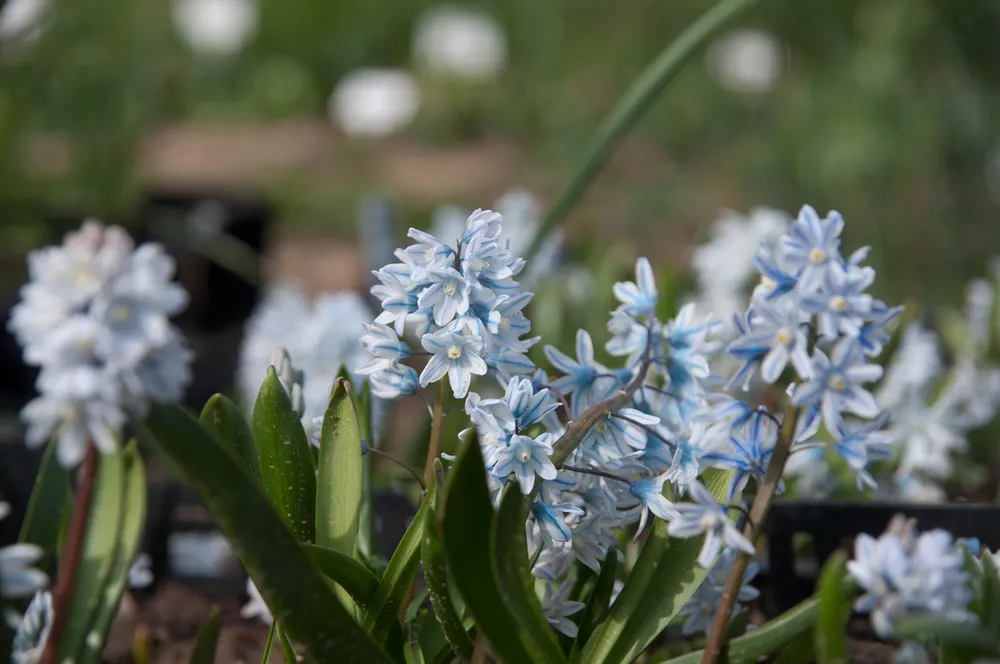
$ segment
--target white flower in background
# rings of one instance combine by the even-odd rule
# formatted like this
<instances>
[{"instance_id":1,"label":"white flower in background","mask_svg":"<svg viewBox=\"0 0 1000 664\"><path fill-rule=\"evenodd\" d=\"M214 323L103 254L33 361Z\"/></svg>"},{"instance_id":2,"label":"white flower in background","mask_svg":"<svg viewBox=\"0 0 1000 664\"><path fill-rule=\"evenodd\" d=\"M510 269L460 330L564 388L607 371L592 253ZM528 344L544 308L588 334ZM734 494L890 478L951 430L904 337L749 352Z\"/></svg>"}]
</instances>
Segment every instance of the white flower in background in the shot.
<instances>
[{"instance_id":1,"label":"white flower in background","mask_svg":"<svg viewBox=\"0 0 1000 664\"><path fill-rule=\"evenodd\" d=\"M248 578L246 587L249 598L247 603L241 607L241 616L245 619L256 619L266 624L270 624L273 620L273 615L267 606L259 591L253 581Z\"/></svg>"},{"instance_id":2,"label":"white flower in background","mask_svg":"<svg viewBox=\"0 0 1000 664\"><path fill-rule=\"evenodd\" d=\"M16 629L11 654L11 664L37 664L40 660L48 640L53 617L53 607L51 594L47 592L41 592L36 594L29 605L25 615Z\"/></svg>"},{"instance_id":3,"label":"white flower in background","mask_svg":"<svg viewBox=\"0 0 1000 664\"><path fill-rule=\"evenodd\" d=\"M421 98L420 90L412 74L402 69L362 68L351 71L339 81L329 100L328 111L331 120L347 134L354 135L385 136L401 130L411 123L419 110Z\"/></svg>"},{"instance_id":4,"label":"white flower in background","mask_svg":"<svg viewBox=\"0 0 1000 664\"><path fill-rule=\"evenodd\" d=\"M139 553L130 567L128 574L128 584L131 589L141 589L150 586L154 580L154 576L151 567L152 560L148 553Z\"/></svg>"},{"instance_id":5,"label":"white flower in background","mask_svg":"<svg viewBox=\"0 0 1000 664\"><path fill-rule=\"evenodd\" d=\"M7 0L0 11L0 40L6 41L13 40L33 40L39 36L41 29L41 23L50 6L50 0Z\"/></svg>"},{"instance_id":6,"label":"white flower in background","mask_svg":"<svg viewBox=\"0 0 1000 664\"><path fill-rule=\"evenodd\" d=\"M755 260L762 247L775 248L782 234L788 230L792 218L784 212L763 207L751 209L748 215L726 210L714 224L710 241L694 249L691 262L698 287L697 298L699 309L704 313L711 312L716 319L729 326L734 314L742 313L752 281L760 278L760 274L755 267Z\"/></svg>"},{"instance_id":7,"label":"white flower in background","mask_svg":"<svg viewBox=\"0 0 1000 664\"><path fill-rule=\"evenodd\" d=\"M41 368L36 386L41 394L22 410L21 416L27 425L26 443L36 447L56 437L60 463L74 467L84 455L89 440L105 453L118 449L118 436L129 412L144 414L149 401L177 401L190 379L191 354L169 319L187 305L187 293L172 281L176 265L159 244L144 244L136 249L125 230L89 220L78 231L67 235L62 245L36 250L28 255L30 282L21 289L21 301L13 308L8 326L23 348L25 363Z\"/></svg>"},{"instance_id":8,"label":"white flower in background","mask_svg":"<svg viewBox=\"0 0 1000 664\"><path fill-rule=\"evenodd\" d=\"M572 582L568 580L561 584L551 583L546 583L542 605L542 609L548 623L559 632L571 638L575 638L578 633L578 626L568 617L582 611L587 605L582 602L569 600L569 594L572 589Z\"/></svg>"},{"instance_id":9,"label":"white flower in background","mask_svg":"<svg viewBox=\"0 0 1000 664\"><path fill-rule=\"evenodd\" d=\"M413 34L413 57L416 65L431 72L477 81L488 80L501 74L506 67L507 55L507 42L503 27L487 13L454 5L438 5L425 11L418 20Z\"/></svg>"},{"instance_id":10,"label":"white flower in background","mask_svg":"<svg viewBox=\"0 0 1000 664\"><path fill-rule=\"evenodd\" d=\"M44 555L42 549L35 545L22 543L0 548L0 597L7 598L23 598L31 596L48 585L48 578L45 573L33 567ZM11 511L8 503L0 502L0 520L4 519Z\"/></svg>"},{"instance_id":11,"label":"white flower in background","mask_svg":"<svg viewBox=\"0 0 1000 664\"><path fill-rule=\"evenodd\" d=\"M708 59L709 71L723 88L733 92L760 93L767 92L775 86L783 68L781 45L773 34L761 30L751 29L738 29L730 32L717 40L708 51Z\"/></svg>"},{"instance_id":12,"label":"white flower in background","mask_svg":"<svg viewBox=\"0 0 1000 664\"><path fill-rule=\"evenodd\" d=\"M276 348L284 347L296 366L304 371L304 385L300 388L304 404L303 422L307 425L325 412L333 384L342 366L353 375L368 361L369 355L360 342L364 332L363 323L371 323L373 314L361 296L351 292L321 294L312 300L301 288L290 285L278 285L269 290L246 325L238 372L238 384L248 411L251 410Z\"/></svg>"},{"instance_id":13,"label":"white flower in background","mask_svg":"<svg viewBox=\"0 0 1000 664\"><path fill-rule=\"evenodd\" d=\"M256 32L259 18L259 10L256 0L175 0L173 15L175 26L178 32L191 49L201 54L227 56L239 52Z\"/></svg>"},{"instance_id":14,"label":"white flower in background","mask_svg":"<svg viewBox=\"0 0 1000 664\"><path fill-rule=\"evenodd\" d=\"M942 361L940 351L940 344L937 334L912 321L903 331L898 347L876 394L879 405L883 408L891 408L912 395L924 395L934 380L938 378L942 370Z\"/></svg>"}]
</instances>

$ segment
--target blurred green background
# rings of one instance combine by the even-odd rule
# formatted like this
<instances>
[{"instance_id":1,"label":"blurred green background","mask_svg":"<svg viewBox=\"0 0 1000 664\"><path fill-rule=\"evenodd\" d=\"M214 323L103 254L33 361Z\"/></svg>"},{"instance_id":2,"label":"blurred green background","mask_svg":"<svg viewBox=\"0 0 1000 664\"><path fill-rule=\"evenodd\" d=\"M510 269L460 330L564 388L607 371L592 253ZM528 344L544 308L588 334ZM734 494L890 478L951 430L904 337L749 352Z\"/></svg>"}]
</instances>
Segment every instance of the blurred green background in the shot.
<instances>
[{"instance_id":1,"label":"blurred green background","mask_svg":"<svg viewBox=\"0 0 1000 664\"><path fill-rule=\"evenodd\" d=\"M550 202L595 126L644 66L711 3L706 0L507 0L452 3L493 16L505 34L507 57L502 73L484 80L469 80L414 66L414 29L431 0L258 0L218 0L207 21L224 21L234 2L253 16L245 44L228 55L201 53L178 30L178 4L161 0L7 0L0 54L0 238L8 285L20 281L21 253L62 231L58 222L95 214L117 222L132 219L142 193L151 188L258 192L274 202L284 232L352 239L358 200L367 189L380 188L398 199L408 223L424 226L438 202L486 207L510 185L523 185ZM706 237L720 209L765 205L794 212L805 202L842 211L848 221L846 245L873 244L872 263L880 272L878 290L887 300L956 301L967 279L984 273L986 262L1000 247L1000 3L989 0L765 0L730 27L765 45L766 84L733 85L711 67L720 45L691 62L624 144L569 220L568 244L601 246L608 240L686 269L686 249ZM337 82L359 66L412 69L422 97L415 121L390 137L349 137L328 118L328 99ZM37 22L22 19L35 6Z\"/></svg>"}]
</instances>

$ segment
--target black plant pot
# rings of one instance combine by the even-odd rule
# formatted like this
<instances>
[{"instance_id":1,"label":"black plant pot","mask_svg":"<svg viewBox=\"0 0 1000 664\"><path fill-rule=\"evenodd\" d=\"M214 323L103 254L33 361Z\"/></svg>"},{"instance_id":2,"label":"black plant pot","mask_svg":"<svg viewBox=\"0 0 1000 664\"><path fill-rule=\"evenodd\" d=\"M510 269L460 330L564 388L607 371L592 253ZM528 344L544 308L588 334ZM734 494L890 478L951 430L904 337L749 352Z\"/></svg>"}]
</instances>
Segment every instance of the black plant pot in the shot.
<instances>
[{"instance_id":1,"label":"black plant pot","mask_svg":"<svg viewBox=\"0 0 1000 664\"><path fill-rule=\"evenodd\" d=\"M840 548L851 551L853 538L860 533L876 536L884 532L893 516L899 514L916 519L920 531L938 528L945 529L958 538L974 537L992 549L1000 548L1000 506L968 503L936 504L872 502L864 503L821 501L815 502L779 501L772 506L765 528L768 547L765 574L765 606L772 615L785 611L811 594L819 570L830 555ZM792 538L799 533L810 535L812 539L811 555L797 557Z\"/></svg>"}]
</instances>

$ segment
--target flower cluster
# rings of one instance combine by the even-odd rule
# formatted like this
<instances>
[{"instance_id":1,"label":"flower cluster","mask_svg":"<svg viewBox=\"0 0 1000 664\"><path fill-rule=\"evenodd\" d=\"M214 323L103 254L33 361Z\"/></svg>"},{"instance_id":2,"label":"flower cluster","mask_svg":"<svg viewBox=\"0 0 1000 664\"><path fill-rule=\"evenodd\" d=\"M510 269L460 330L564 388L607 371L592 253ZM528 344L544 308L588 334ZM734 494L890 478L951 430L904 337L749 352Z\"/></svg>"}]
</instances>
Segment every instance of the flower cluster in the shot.
<instances>
[{"instance_id":1,"label":"flower cluster","mask_svg":"<svg viewBox=\"0 0 1000 664\"><path fill-rule=\"evenodd\" d=\"M36 385L41 395L26 406L21 414L28 427L27 444L40 445L55 436L60 461L67 466L76 465L82 458L89 440L105 453L118 449L118 435L129 412L142 413L149 401L177 401L190 377L191 352L184 347L182 336L168 320L186 306L188 296L180 286L171 282L175 269L174 262L157 243L135 247L125 230L88 220L79 231L69 234L62 245L33 251L28 258L31 281L22 288L20 302L14 308L8 325L24 349L24 361L41 369Z\"/></svg>"},{"instance_id":2,"label":"flower cluster","mask_svg":"<svg viewBox=\"0 0 1000 664\"><path fill-rule=\"evenodd\" d=\"M708 636L728 576L736 557L736 551L728 548L718 559L714 566L689 600L680 610L678 615L686 618L681 632L686 636L692 636L700 632ZM754 600L760 595L759 591L748 584L754 579L759 571L759 566L755 561L748 564L738 596L738 602L734 605L733 616L737 615L745 604Z\"/></svg>"},{"instance_id":3,"label":"flower cluster","mask_svg":"<svg viewBox=\"0 0 1000 664\"><path fill-rule=\"evenodd\" d=\"M970 574L964 568L962 551L949 532L935 529L918 535L914 523L897 516L884 534L877 539L863 533L856 538L854 559L848 563L848 572L865 592L855 603L855 610L862 613L870 613L872 626L878 637L891 638L894 634L896 620L905 614L930 614L944 621L973 621L975 617L968 608L973 595L970 585Z\"/></svg>"},{"instance_id":4,"label":"flower cluster","mask_svg":"<svg viewBox=\"0 0 1000 664\"><path fill-rule=\"evenodd\" d=\"M758 373L765 383L776 383L792 369L799 382L791 391L791 404L803 409L794 443L799 450L821 444L806 442L817 433L821 421L833 438L832 447L846 462L861 485L876 486L867 468L871 461L891 457L891 448L877 402L865 385L882 377L882 367L872 362L888 340L886 326L902 309L889 307L866 292L875 279L874 269L861 265L868 252L867 246L844 258L840 249L843 220L836 211L821 219L809 205L804 207L776 251L762 250L756 262L763 281L754 291L748 312L737 324L739 335L727 351L743 363L731 382L746 385ZM744 447L734 441L733 461L744 456Z\"/></svg>"},{"instance_id":5,"label":"flower cluster","mask_svg":"<svg viewBox=\"0 0 1000 664\"><path fill-rule=\"evenodd\" d=\"M994 288L990 282L978 279L969 286L964 327L966 342L956 355L954 362L946 371L940 339L936 333L917 322L910 322L902 333L899 344L876 396L879 406L890 413L889 435L897 451L898 462L892 479L893 489L897 496L915 500L940 500L945 495L939 485L953 473L952 455L967 449L966 433L993 420L1000 406L1000 368L989 363L986 352L993 312Z\"/></svg>"},{"instance_id":6,"label":"flower cluster","mask_svg":"<svg viewBox=\"0 0 1000 664\"><path fill-rule=\"evenodd\" d=\"M374 272L380 283L371 289L384 309L367 328L361 342L370 354L370 361L357 371L370 377L373 395L390 399L408 395L447 376L454 396L462 399L468 394L473 376L484 376L491 368L505 385L512 375L530 372L535 366L524 354L538 339L521 339L531 328L522 311L533 295L522 292L514 279L524 267L524 261L512 255L507 242L501 240L501 215L488 210L477 210L470 215L460 236L443 241L423 231L411 228L408 235L418 243L394 252L399 261ZM418 338L428 360L420 374L403 362L411 356L410 346L398 337L408 332Z\"/></svg>"},{"instance_id":7,"label":"flower cluster","mask_svg":"<svg viewBox=\"0 0 1000 664\"><path fill-rule=\"evenodd\" d=\"M358 379L358 370L367 360L368 355L359 343L356 331L364 323L371 322L373 315L365 301L354 292L326 293L311 299L299 286L280 285L270 289L258 306L246 326L237 379L246 407L251 411L263 377L273 361L273 354L278 347L284 348L296 366L306 367L306 374L300 384L303 424L309 429L313 420L322 416L328 404L331 387L342 367Z\"/></svg>"},{"instance_id":8,"label":"flower cluster","mask_svg":"<svg viewBox=\"0 0 1000 664\"><path fill-rule=\"evenodd\" d=\"M43 652L48 641L53 619L53 603L51 594L47 592L37 592L31 601L24 616L17 625L11 652L11 664L35 664L40 661Z\"/></svg>"}]
</instances>

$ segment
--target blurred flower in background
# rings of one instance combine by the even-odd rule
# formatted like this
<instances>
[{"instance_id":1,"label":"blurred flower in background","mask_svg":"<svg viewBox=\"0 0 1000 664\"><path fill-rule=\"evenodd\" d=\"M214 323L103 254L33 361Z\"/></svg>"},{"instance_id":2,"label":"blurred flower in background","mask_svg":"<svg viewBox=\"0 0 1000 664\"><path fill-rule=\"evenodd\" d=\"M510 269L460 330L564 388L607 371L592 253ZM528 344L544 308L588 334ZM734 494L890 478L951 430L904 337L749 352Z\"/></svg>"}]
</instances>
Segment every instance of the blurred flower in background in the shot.
<instances>
[{"instance_id":1,"label":"blurred flower in background","mask_svg":"<svg viewBox=\"0 0 1000 664\"><path fill-rule=\"evenodd\" d=\"M18 40L31 40L37 38L41 31L41 22L44 15L49 10L49 0L7 0L0 10L0 40L6 42Z\"/></svg>"},{"instance_id":2,"label":"blurred flower in background","mask_svg":"<svg viewBox=\"0 0 1000 664\"><path fill-rule=\"evenodd\" d=\"M761 30L749 29L731 31L715 42L708 52L708 61L709 71L723 88L732 92L755 93L765 93L775 86L783 68L783 59L780 44L773 34Z\"/></svg>"},{"instance_id":3,"label":"blurred flower in background","mask_svg":"<svg viewBox=\"0 0 1000 664\"><path fill-rule=\"evenodd\" d=\"M750 279L760 276L754 264L761 247L773 249L779 238L787 229L791 220L787 213L764 207L753 208L747 216L735 211L725 211L713 225L711 239L706 243L695 248L693 252L691 262L698 288L696 299L699 309L704 313L710 313L730 329L733 315L741 312L751 286Z\"/></svg>"},{"instance_id":4,"label":"blurred flower in background","mask_svg":"<svg viewBox=\"0 0 1000 664\"><path fill-rule=\"evenodd\" d=\"M365 68L352 71L340 80L330 98L328 110L331 120L347 134L358 135L384 136L399 131L411 123L419 109L421 96L419 87L411 73L400 69Z\"/></svg>"},{"instance_id":5,"label":"blurred flower in background","mask_svg":"<svg viewBox=\"0 0 1000 664\"><path fill-rule=\"evenodd\" d=\"M300 287L280 283L270 289L247 324L238 373L238 382L247 410L251 412L259 389L270 363L273 352L278 347L285 347L296 365L306 368L303 395L305 406L303 422L309 432L313 420L323 414L328 404L331 390L339 371L344 367L352 374L369 359L359 341L363 332L362 323L372 321L373 314L363 299L354 292L325 293L311 299Z\"/></svg>"},{"instance_id":6,"label":"blurred flower in background","mask_svg":"<svg viewBox=\"0 0 1000 664\"><path fill-rule=\"evenodd\" d=\"M177 31L190 48L198 54L212 56L228 56L240 52L257 31L259 11L256 0L176 0L173 13L174 21Z\"/></svg>"},{"instance_id":7,"label":"blurred flower in background","mask_svg":"<svg viewBox=\"0 0 1000 664\"><path fill-rule=\"evenodd\" d=\"M454 5L439 5L424 12L417 22L413 37L413 57L417 67L432 73L478 81L496 78L504 71L507 61L507 39L502 27L490 14Z\"/></svg>"}]
</instances>

